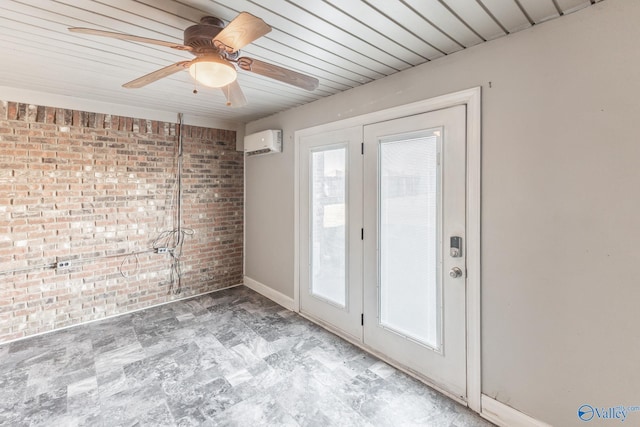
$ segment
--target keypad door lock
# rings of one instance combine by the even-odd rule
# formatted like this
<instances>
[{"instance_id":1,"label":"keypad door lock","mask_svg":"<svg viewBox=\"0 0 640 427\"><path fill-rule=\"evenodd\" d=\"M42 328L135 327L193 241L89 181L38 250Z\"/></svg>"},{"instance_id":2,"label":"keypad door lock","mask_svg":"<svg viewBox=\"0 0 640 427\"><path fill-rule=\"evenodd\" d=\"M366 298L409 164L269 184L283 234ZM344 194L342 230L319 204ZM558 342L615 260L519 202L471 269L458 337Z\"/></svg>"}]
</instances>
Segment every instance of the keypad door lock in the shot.
<instances>
[{"instance_id":1,"label":"keypad door lock","mask_svg":"<svg viewBox=\"0 0 640 427\"><path fill-rule=\"evenodd\" d=\"M454 258L458 258L463 256L462 249L462 238L458 236L451 236L450 239L450 256Z\"/></svg>"}]
</instances>

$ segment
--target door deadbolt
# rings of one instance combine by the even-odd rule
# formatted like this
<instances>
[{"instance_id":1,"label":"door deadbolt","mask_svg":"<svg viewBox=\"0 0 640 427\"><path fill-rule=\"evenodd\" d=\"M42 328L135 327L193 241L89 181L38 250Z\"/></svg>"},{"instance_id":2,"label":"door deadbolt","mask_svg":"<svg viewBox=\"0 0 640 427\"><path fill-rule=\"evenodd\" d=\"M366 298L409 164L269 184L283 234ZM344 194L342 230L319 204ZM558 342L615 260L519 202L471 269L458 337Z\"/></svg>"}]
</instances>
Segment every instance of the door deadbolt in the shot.
<instances>
[{"instance_id":1,"label":"door deadbolt","mask_svg":"<svg viewBox=\"0 0 640 427\"><path fill-rule=\"evenodd\" d=\"M454 258L462 257L462 238L458 236L451 236L450 239L450 256Z\"/></svg>"}]
</instances>

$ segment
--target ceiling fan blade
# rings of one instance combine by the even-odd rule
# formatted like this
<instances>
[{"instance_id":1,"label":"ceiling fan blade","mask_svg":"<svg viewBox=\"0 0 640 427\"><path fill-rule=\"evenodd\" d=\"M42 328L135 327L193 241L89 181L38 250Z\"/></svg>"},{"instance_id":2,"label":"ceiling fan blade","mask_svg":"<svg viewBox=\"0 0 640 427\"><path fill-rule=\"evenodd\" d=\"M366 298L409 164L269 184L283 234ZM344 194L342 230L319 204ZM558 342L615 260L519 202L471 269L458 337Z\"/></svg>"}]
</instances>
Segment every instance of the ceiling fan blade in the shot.
<instances>
[{"instance_id":1,"label":"ceiling fan blade","mask_svg":"<svg viewBox=\"0 0 640 427\"><path fill-rule=\"evenodd\" d=\"M250 43L271 31L272 28L261 19L246 12L242 12L234 19L214 38L214 42L217 47L225 50L230 53L235 52Z\"/></svg>"},{"instance_id":2,"label":"ceiling fan blade","mask_svg":"<svg viewBox=\"0 0 640 427\"><path fill-rule=\"evenodd\" d=\"M238 65L241 69L265 76L309 91L315 90L318 86L319 82L316 78L285 68L258 60L246 57L242 57L237 60Z\"/></svg>"},{"instance_id":3,"label":"ceiling fan blade","mask_svg":"<svg viewBox=\"0 0 640 427\"><path fill-rule=\"evenodd\" d=\"M123 83L123 87L128 88L139 88L145 86L162 78L166 77L184 69L188 68L192 61L182 61L177 63L176 63L160 69L145 75L139 78L124 84Z\"/></svg>"},{"instance_id":4,"label":"ceiling fan blade","mask_svg":"<svg viewBox=\"0 0 640 427\"><path fill-rule=\"evenodd\" d=\"M247 105L247 101L241 88L236 79L228 85L221 88L227 100L227 106L234 108L238 108Z\"/></svg>"},{"instance_id":5,"label":"ceiling fan blade","mask_svg":"<svg viewBox=\"0 0 640 427\"><path fill-rule=\"evenodd\" d=\"M179 50L189 51L193 50L190 46L186 46L181 44L168 42L164 41L122 33L99 30L79 27L73 27L68 30L77 33L101 36L119 39L159 45Z\"/></svg>"}]
</instances>

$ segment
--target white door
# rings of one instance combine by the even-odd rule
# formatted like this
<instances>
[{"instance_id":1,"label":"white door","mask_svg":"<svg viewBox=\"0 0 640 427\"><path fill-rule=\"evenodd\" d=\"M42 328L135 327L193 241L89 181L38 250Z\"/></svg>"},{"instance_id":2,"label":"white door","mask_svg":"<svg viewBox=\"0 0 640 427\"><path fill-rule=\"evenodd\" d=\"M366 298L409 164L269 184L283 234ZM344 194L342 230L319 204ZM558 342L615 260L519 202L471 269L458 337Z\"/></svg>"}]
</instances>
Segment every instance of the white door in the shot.
<instances>
[{"instance_id":1,"label":"white door","mask_svg":"<svg viewBox=\"0 0 640 427\"><path fill-rule=\"evenodd\" d=\"M364 126L364 341L367 345L428 379L435 384L461 398L466 399L465 269L466 161L465 105L442 110Z\"/></svg>"},{"instance_id":2,"label":"white door","mask_svg":"<svg viewBox=\"0 0 640 427\"><path fill-rule=\"evenodd\" d=\"M422 376L434 384L463 400L467 398L466 385L465 275L466 155L466 106L457 106L441 110L369 125L303 136L299 140L299 152L300 312L345 334Z\"/></svg>"},{"instance_id":3,"label":"white door","mask_svg":"<svg viewBox=\"0 0 640 427\"><path fill-rule=\"evenodd\" d=\"M363 298L362 293L362 159L361 150L362 126L310 136L301 138L299 147L300 183L300 311L361 341L362 337L361 315Z\"/></svg>"}]
</instances>

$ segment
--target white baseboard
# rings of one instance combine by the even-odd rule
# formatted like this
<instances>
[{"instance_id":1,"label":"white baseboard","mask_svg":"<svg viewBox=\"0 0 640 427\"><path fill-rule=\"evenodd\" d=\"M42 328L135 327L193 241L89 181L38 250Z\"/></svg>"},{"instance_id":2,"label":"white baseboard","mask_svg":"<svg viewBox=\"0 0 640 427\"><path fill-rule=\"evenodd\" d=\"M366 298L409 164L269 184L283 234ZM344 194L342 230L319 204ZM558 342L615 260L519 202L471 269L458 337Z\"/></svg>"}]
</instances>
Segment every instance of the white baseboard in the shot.
<instances>
[{"instance_id":1,"label":"white baseboard","mask_svg":"<svg viewBox=\"0 0 640 427\"><path fill-rule=\"evenodd\" d=\"M502 427L552 427L552 426L529 416L482 393L481 400L482 410L481 415L488 420Z\"/></svg>"},{"instance_id":2,"label":"white baseboard","mask_svg":"<svg viewBox=\"0 0 640 427\"><path fill-rule=\"evenodd\" d=\"M244 285L266 297L287 309L293 311L294 309L294 302L293 298L291 298L267 286L262 283L250 278L251 277L244 276Z\"/></svg>"}]
</instances>

